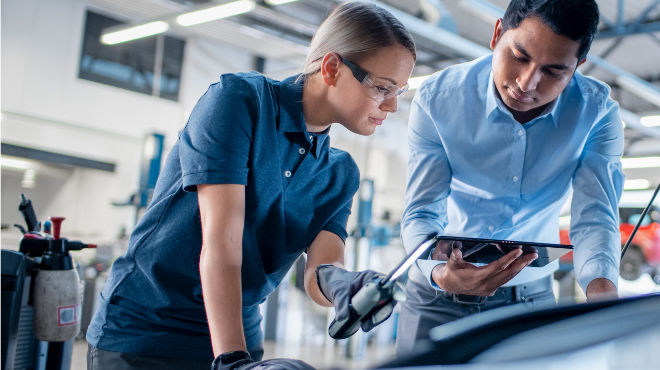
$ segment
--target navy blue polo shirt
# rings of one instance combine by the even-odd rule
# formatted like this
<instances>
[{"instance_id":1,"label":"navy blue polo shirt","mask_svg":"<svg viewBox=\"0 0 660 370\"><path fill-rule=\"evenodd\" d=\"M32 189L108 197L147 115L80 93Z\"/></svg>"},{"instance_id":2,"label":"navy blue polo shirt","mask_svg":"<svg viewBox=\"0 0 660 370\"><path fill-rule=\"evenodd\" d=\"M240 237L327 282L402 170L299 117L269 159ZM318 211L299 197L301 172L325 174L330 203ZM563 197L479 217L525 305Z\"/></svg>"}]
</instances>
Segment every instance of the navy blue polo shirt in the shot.
<instances>
[{"instance_id":1,"label":"navy blue polo shirt","mask_svg":"<svg viewBox=\"0 0 660 370\"><path fill-rule=\"evenodd\" d=\"M307 132L302 113L302 82L296 82L295 76L280 82L268 79L257 73L224 74L218 83L212 85L197 104L168 157L156 187L152 201L130 238L128 252L114 262L109 280L99 298L99 306L87 331L87 341L99 349L145 355L213 360L212 348L200 281L199 262L202 244L202 232L196 184L244 184L246 195L242 269L243 326L248 349L258 344L263 338L260 328L261 317L258 306L278 285L294 262L322 230L330 231L344 239L353 196L360 185L358 168L348 153L330 147L328 132L316 134Z\"/></svg>"}]
</instances>

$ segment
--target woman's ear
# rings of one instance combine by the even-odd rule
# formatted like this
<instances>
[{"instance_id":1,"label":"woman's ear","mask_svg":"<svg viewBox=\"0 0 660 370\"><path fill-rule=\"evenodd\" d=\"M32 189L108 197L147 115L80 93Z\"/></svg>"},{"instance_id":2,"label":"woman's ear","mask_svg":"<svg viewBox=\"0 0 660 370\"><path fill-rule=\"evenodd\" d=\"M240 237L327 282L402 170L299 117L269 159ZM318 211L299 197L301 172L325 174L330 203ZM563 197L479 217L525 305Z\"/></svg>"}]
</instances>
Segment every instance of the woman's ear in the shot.
<instances>
[{"instance_id":1,"label":"woman's ear","mask_svg":"<svg viewBox=\"0 0 660 370\"><path fill-rule=\"evenodd\" d=\"M323 81L326 85L333 86L335 85L339 74L339 67L341 63L338 54L334 53L327 53L324 57L322 61L321 68L321 76Z\"/></svg>"}]
</instances>

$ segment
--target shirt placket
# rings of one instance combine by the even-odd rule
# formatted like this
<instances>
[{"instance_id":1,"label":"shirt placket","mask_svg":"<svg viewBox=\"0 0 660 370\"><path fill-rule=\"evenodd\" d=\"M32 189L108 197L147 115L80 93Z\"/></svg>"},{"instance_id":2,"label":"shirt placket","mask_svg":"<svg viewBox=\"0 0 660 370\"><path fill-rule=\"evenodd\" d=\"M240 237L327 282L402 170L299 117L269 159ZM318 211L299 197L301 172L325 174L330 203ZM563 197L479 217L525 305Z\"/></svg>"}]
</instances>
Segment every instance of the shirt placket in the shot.
<instances>
[{"instance_id":1,"label":"shirt placket","mask_svg":"<svg viewBox=\"0 0 660 370\"><path fill-rule=\"evenodd\" d=\"M308 139L302 144L292 142L288 150L287 157L283 171L284 181L287 188L304 162L310 154L310 152L313 148L315 138L313 135L309 135Z\"/></svg>"}]
</instances>

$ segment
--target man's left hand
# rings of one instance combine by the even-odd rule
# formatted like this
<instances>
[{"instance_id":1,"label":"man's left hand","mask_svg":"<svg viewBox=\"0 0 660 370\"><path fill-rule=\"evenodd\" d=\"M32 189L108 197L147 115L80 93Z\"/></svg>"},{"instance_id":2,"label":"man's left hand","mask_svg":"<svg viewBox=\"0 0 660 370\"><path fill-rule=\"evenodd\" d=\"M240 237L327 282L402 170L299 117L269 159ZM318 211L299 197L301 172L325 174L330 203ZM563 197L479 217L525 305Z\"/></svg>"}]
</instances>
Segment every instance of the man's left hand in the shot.
<instances>
[{"instance_id":1,"label":"man's left hand","mask_svg":"<svg viewBox=\"0 0 660 370\"><path fill-rule=\"evenodd\" d=\"M586 290L586 294L588 302L604 300L617 299L618 297L618 293L616 287L613 282L608 279L604 278L596 278L590 282Z\"/></svg>"}]
</instances>

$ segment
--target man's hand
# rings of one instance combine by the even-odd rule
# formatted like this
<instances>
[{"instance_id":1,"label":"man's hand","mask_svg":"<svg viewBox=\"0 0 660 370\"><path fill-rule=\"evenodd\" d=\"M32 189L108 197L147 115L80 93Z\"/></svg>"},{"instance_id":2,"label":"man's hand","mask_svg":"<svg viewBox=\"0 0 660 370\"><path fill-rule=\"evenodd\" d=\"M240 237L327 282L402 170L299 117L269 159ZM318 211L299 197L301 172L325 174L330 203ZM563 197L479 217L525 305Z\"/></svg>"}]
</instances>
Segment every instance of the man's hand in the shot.
<instances>
[{"instance_id":1,"label":"man's hand","mask_svg":"<svg viewBox=\"0 0 660 370\"><path fill-rule=\"evenodd\" d=\"M476 266L463 260L460 248L454 248L447 264L442 264L435 267L432 272L432 277L435 283L442 289L450 293L483 296L493 296L496 290L516 276L522 269L530 264L539 257L537 253L531 253L521 257L522 253L522 249L517 249L510 252L499 259L484 266Z\"/></svg>"},{"instance_id":2,"label":"man's hand","mask_svg":"<svg viewBox=\"0 0 660 370\"><path fill-rule=\"evenodd\" d=\"M617 299L618 295L616 287L609 279L603 278L596 278L589 283L586 292L588 302L603 300Z\"/></svg>"}]
</instances>

